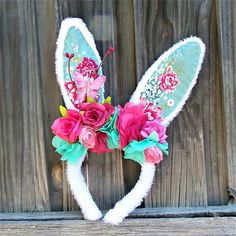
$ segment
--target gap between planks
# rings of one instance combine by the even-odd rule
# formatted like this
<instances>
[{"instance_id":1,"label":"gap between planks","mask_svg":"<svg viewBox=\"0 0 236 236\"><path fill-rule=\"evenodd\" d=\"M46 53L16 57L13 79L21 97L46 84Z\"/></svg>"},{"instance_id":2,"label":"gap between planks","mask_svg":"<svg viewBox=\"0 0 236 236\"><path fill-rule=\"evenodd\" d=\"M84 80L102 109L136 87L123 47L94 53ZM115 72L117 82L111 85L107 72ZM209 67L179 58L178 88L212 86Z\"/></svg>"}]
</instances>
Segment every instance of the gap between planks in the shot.
<instances>
[{"instance_id":1,"label":"gap between planks","mask_svg":"<svg viewBox=\"0 0 236 236\"><path fill-rule=\"evenodd\" d=\"M205 217L223 217L236 216L236 206L233 205L229 206L219 206L197 207L170 208L141 208L137 209L133 212L132 212L128 218L182 218ZM3 221L40 221L71 220L82 220L83 218L82 213L78 211L71 211L67 212L40 212L18 213L0 213L0 222ZM107 211L103 211L104 214Z\"/></svg>"}]
</instances>

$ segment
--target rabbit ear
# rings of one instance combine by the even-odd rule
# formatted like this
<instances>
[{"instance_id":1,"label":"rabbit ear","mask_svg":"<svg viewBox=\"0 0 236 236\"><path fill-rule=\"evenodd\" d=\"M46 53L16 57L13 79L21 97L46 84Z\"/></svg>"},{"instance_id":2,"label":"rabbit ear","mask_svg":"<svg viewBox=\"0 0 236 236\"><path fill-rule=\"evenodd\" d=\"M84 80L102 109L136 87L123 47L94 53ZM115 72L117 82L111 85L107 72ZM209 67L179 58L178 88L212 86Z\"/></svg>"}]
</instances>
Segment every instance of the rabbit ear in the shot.
<instances>
[{"instance_id":1,"label":"rabbit ear","mask_svg":"<svg viewBox=\"0 0 236 236\"><path fill-rule=\"evenodd\" d=\"M97 66L101 63L101 59L95 45L94 39L92 35L88 30L84 22L79 18L68 18L63 20L61 26L57 42L56 57L56 69L57 79L67 108L76 108L71 97L73 94L73 75L76 71L78 64L82 63L84 59L89 58L93 59ZM104 87L102 86L99 91L100 100L104 100ZM69 58L64 55L73 56L70 61L70 65L68 68L68 62ZM97 73L100 75L102 74L101 66ZM69 72L69 67L70 69L70 75Z\"/></svg>"},{"instance_id":2,"label":"rabbit ear","mask_svg":"<svg viewBox=\"0 0 236 236\"><path fill-rule=\"evenodd\" d=\"M160 106L162 109L163 123L166 127L175 118L182 108L189 96L191 91L195 84L199 73L205 52L205 46L201 39L194 37L190 37L176 44L162 55L160 57L146 72L139 83L136 90L130 100L135 103L140 103L140 98L145 100L149 103L153 103L155 107Z\"/></svg>"}]
</instances>

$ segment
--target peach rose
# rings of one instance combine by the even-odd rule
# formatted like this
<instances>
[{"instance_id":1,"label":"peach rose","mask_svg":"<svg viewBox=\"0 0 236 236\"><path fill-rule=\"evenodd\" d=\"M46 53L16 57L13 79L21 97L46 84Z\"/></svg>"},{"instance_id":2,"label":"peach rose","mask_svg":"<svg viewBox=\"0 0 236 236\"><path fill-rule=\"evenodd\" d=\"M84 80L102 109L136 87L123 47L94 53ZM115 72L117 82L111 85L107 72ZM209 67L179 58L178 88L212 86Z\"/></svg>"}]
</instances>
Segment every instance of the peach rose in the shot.
<instances>
[{"instance_id":1,"label":"peach rose","mask_svg":"<svg viewBox=\"0 0 236 236\"><path fill-rule=\"evenodd\" d=\"M82 144L88 149L93 148L95 145L96 134L94 130L91 128L87 126L84 126L81 131L79 136L79 140L81 143Z\"/></svg>"},{"instance_id":2,"label":"peach rose","mask_svg":"<svg viewBox=\"0 0 236 236\"><path fill-rule=\"evenodd\" d=\"M144 153L145 155L145 160L148 162L158 164L163 160L163 155L162 151L157 147L156 146L149 148L145 149Z\"/></svg>"}]
</instances>

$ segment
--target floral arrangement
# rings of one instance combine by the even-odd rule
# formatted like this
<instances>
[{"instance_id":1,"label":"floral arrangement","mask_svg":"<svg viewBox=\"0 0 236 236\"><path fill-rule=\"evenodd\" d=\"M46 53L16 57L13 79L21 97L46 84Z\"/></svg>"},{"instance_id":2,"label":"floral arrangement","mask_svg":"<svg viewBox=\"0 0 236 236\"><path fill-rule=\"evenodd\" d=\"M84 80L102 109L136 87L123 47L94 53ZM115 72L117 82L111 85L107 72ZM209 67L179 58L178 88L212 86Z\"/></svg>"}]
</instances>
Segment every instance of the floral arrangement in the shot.
<instances>
[{"instance_id":1,"label":"floral arrangement","mask_svg":"<svg viewBox=\"0 0 236 236\"><path fill-rule=\"evenodd\" d=\"M101 220L106 223L117 225L137 207L147 195L151 188L155 174L156 164L161 163L164 154L168 154L168 147L166 129L172 120L178 115L190 94L197 80L205 52L205 46L201 39L195 37L191 37L178 42L160 56L146 71L140 80L129 102L122 106L111 106L111 97L104 98L104 85L106 78L102 73L101 66L105 58L115 51L113 47L109 49L101 61L94 39L81 18L66 18L62 23L57 42L56 59L56 66L57 80L67 108L60 106L61 117L56 119L52 126L52 132L56 135L52 142L58 153L62 155L62 160L68 161L66 166L67 178L72 193L83 213L85 219L92 220ZM134 160L141 165L140 175L132 190L116 203L104 216L95 202L83 177L82 165L88 151L98 153L111 152L116 149L123 150L125 158Z\"/></svg>"},{"instance_id":2,"label":"floral arrangement","mask_svg":"<svg viewBox=\"0 0 236 236\"><path fill-rule=\"evenodd\" d=\"M74 54L65 53L65 57L68 58L68 67L69 81L65 82L64 86L72 102L76 109L73 110L60 106L60 110L62 117L56 119L52 126L52 132L56 135L53 139L52 143L58 153L62 155L61 160L67 160L70 164L74 163L81 157L86 155L87 151L98 153L112 152L116 148L124 151L124 158L133 160L141 164L145 162L149 162L157 164L163 160L163 153L168 155L168 144L166 140L166 128L162 125L161 110L160 106L154 107L153 103L149 103L143 98L140 99L140 104L135 104L129 101L123 108L119 105L114 108L111 104L111 97L108 96L103 102L100 98L99 92L107 77L97 74L105 58L113 52L115 48L110 48L105 55L99 67L92 58L84 57L81 63L78 64L75 72L71 76L70 62L73 58ZM170 83L174 78L173 72L167 72L166 80L163 76L156 79L161 80L162 84L161 90L172 90L177 84Z\"/></svg>"}]
</instances>

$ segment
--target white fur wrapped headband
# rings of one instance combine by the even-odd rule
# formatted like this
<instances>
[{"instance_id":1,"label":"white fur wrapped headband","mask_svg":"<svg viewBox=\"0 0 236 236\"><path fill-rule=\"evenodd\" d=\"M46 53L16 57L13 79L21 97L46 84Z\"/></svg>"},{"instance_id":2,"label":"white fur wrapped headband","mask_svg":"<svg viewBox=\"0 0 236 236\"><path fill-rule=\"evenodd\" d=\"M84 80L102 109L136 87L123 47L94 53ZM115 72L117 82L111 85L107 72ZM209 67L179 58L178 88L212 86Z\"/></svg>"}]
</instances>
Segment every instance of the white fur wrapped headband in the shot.
<instances>
[{"instance_id":1,"label":"white fur wrapped headband","mask_svg":"<svg viewBox=\"0 0 236 236\"><path fill-rule=\"evenodd\" d=\"M98 220L102 218L102 214L93 199L87 187L81 171L82 164L88 151L98 153L111 152L117 149L124 151L124 158L138 162L141 166L141 171L139 179L134 188L115 205L103 218L104 223L118 224L142 202L143 198L147 196L152 184L155 173L155 165L160 163L163 159L163 155L168 153L168 144L166 140L166 128L182 108L196 82L202 63L205 51L205 47L202 41L196 37L191 37L179 42L167 51L149 68L140 81L130 100L124 107L111 105L111 97L104 98L104 85L106 78L102 72L102 64L104 59L114 52L114 48L109 48L102 61L96 48L93 37L82 20L78 18L68 18L63 21L61 27L57 43L56 58L56 67L57 79L67 108L60 106L61 117L55 120L52 126L52 131L55 135L52 142L58 153L62 155L61 160L67 161L67 178L72 192L84 215L85 219L92 220Z\"/></svg>"}]
</instances>

